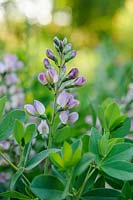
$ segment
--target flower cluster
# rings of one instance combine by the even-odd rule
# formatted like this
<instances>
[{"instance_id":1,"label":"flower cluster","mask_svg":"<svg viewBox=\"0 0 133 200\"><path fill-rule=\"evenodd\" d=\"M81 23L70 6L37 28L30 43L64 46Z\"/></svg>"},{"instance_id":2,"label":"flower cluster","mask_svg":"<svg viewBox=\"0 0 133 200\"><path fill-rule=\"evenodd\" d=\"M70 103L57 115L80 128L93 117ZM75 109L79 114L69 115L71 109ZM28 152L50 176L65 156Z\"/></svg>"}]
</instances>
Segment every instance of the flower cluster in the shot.
<instances>
[{"instance_id":1,"label":"flower cluster","mask_svg":"<svg viewBox=\"0 0 133 200\"><path fill-rule=\"evenodd\" d=\"M0 62L0 96L6 95L8 97L8 101L6 106L6 110L9 110L13 108L17 108L21 106L24 102L24 94L22 88L17 85L20 81L18 77L17 72L19 69L23 67L23 62L19 61L17 57L14 55L10 54L6 54L3 59L4 60Z\"/></svg>"},{"instance_id":2,"label":"flower cluster","mask_svg":"<svg viewBox=\"0 0 133 200\"><path fill-rule=\"evenodd\" d=\"M54 109L53 117L55 117L57 113L59 113L60 125L59 123L58 128L64 127L64 126L72 124L77 121L79 117L77 112L71 112L70 110L78 106L79 105L79 101L74 98L74 95L69 92L70 89L75 87L79 87L83 85L86 81L84 77L78 75L79 73L78 69L77 68L73 68L67 73L66 67L66 63L72 59L76 56L76 51L72 49L72 44L68 43L66 38L62 39L61 41L58 37L54 37L54 46L58 54L59 58L58 60L57 56L52 51L48 49L46 50L46 54L47 58L44 58L43 65L44 63L44 71L40 73L39 72L38 78L39 82L43 85L47 87L48 89L53 91L55 96L53 109ZM33 105L28 104L24 106L28 114L29 114L36 117L40 117L42 120L38 128L39 132L43 133L43 130L48 133L49 129L48 122L45 112L45 108L43 104L39 101L35 100ZM54 62L56 66L55 68L50 61L50 60Z\"/></svg>"}]
</instances>

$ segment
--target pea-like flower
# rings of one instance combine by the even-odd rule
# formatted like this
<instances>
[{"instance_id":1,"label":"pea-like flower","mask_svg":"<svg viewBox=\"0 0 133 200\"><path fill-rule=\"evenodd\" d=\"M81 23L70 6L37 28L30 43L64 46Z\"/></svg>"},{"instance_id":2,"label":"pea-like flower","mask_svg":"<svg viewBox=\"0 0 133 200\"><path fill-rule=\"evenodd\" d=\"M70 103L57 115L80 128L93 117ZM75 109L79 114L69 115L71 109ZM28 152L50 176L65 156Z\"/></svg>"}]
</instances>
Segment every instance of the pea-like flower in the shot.
<instances>
[{"instance_id":1,"label":"pea-like flower","mask_svg":"<svg viewBox=\"0 0 133 200\"><path fill-rule=\"evenodd\" d=\"M44 115L45 111L45 107L44 106L40 101L36 100L35 99L33 105L29 104L26 104L24 107L24 108L27 112L29 115L34 116L39 116Z\"/></svg>"},{"instance_id":2,"label":"pea-like flower","mask_svg":"<svg viewBox=\"0 0 133 200\"><path fill-rule=\"evenodd\" d=\"M46 121L47 120L41 120L41 122L38 127L38 130L40 134L48 134L49 132L49 127Z\"/></svg>"},{"instance_id":3,"label":"pea-like flower","mask_svg":"<svg viewBox=\"0 0 133 200\"><path fill-rule=\"evenodd\" d=\"M67 125L67 124L70 125L74 123L78 120L79 116L77 112L68 113L70 112L68 111L62 111L59 116L60 119L62 124Z\"/></svg>"},{"instance_id":4,"label":"pea-like flower","mask_svg":"<svg viewBox=\"0 0 133 200\"><path fill-rule=\"evenodd\" d=\"M49 84L50 83L51 84L59 82L58 81L58 75L55 69L53 68L49 68L46 73L46 78Z\"/></svg>"},{"instance_id":5,"label":"pea-like flower","mask_svg":"<svg viewBox=\"0 0 133 200\"><path fill-rule=\"evenodd\" d=\"M39 82L44 85L47 85L48 83L46 77L46 73L42 72L43 73L39 73L38 78Z\"/></svg>"},{"instance_id":6,"label":"pea-like flower","mask_svg":"<svg viewBox=\"0 0 133 200\"><path fill-rule=\"evenodd\" d=\"M81 77L77 77L74 81L73 85L76 86L81 86L85 84L86 80L84 77L80 76Z\"/></svg>"},{"instance_id":7,"label":"pea-like flower","mask_svg":"<svg viewBox=\"0 0 133 200\"><path fill-rule=\"evenodd\" d=\"M55 69L54 68L50 68L45 72L39 73L38 77L39 83L40 81L43 85L47 85L49 82L49 84L53 84L58 82L58 75Z\"/></svg>"},{"instance_id":8,"label":"pea-like flower","mask_svg":"<svg viewBox=\"0 0 133 200\"><path fill-rule=\"evenodd\" d=\"M58 107L65 110L66 109L71 109L79 105L79 101L75 99L74 98L72 94L70 94L64 90L65 91L62 91L59 95L57 99L57 104L60 106Z\"/></svg>"}]
</instances>

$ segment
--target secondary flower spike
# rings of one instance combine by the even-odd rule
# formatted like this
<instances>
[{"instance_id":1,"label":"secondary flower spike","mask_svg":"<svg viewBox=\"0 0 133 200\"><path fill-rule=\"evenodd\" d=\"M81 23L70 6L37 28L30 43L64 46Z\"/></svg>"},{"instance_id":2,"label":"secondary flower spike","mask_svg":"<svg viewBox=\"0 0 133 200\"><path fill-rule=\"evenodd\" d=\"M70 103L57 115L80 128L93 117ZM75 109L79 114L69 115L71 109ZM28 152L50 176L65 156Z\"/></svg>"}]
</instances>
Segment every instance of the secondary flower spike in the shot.
<instances>
[{"instance_id":1,"label":"secondary flower spike","mask_svg":"<svg viewBox=\"0 0 133 200\"><path fill-rule=\"evenodd\" d=\"M36 116L44 115L45 111L45 107L44 106L40 101L36 100L35 99L33 105L29 104L26 104L24 107L24 108L27 112L29 115Z\"/></svg>"}]
</instances>

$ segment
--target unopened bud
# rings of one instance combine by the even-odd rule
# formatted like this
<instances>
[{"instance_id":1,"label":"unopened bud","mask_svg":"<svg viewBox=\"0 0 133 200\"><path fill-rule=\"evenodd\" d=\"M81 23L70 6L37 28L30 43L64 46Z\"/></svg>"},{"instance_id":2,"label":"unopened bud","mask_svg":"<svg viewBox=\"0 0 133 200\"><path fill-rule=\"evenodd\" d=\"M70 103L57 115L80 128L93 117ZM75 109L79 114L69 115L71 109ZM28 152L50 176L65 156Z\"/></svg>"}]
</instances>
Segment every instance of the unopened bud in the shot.
<instances>
[{"instance_id":1,"label":"unopened bud","mask_svg":"<svg viewBox=\"0 0 133 200\"><path fill-rule=\"evenodd\" d=\"M66 54L70 51L72 50L72 44L70 43L68 44L67 44L63 50L63 53Z\"/></svg>"},{"instance_id":2,"label":"unopened bud","mask_svg":"<svg viewBox=\"0 0 133 200\"><path fill-rule=\"evenodd\" d=\"M65 62L67 62L72 59L76 56L76 50L74 50L70 52L65 56Z\"/></svg>"},{"instance_id":3,"label":"unopened bud","mask_svg":"<svg viewBox=\"0 0 133 200\"><path fill-rule=\"evenodd\" d=\"M52 51L48 49L47 48L46 53L47 57L54 61L56 62L54 63L58 63L58 61L56 57Z\"/></svg>"},{"instance_id":4,"label":"unopened bud","mask_svg":"<svg viewBox=\"0 0 133 200\"><path fill-rule=\"evenodd\" d=\"M53 40L55 44L59 47L60 43L60 41L58 37L56 35Z\"/></svg>"},{"instance_id":5,"label":"unopened bud","mask_svg":"<svg viewBox=\"0 0 133 200\"><path fill-rule=\"evenodd\" d=\"M44 65L47 70L50 66L50 63L48 59L46 57L43 62Z\"/></svg>"}]
</instances>

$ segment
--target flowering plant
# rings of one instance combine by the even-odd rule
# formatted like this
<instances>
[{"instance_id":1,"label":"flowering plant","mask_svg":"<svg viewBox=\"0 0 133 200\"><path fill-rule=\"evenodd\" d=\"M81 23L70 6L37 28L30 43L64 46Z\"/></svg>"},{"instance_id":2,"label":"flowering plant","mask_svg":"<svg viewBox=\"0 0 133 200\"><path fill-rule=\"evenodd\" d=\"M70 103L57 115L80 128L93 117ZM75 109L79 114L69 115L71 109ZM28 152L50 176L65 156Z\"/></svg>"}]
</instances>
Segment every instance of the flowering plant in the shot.
<instances>
[{"instance_id":1,"label":"flowering plant","mask_svg":"<svg viewBox=\"0 0 133 200\"><path fill-rule=\"evenodd\" d=\"M55 36L54 41L54 46L58 53L59 59L51 50L47 49L46 54L49 59L45 58L44 63L45 71L40 73L38 77L39 82L50 90L53 95L52 111L51 116L47 111L44 105L39 100L34 100L33 104L26 104L24 107L28 115L38 119L39 125L32 123L25 124L26 119L24 111L20 110L13 111L4 117L0 124L0 140L4 140L12 134L14 137L20 149L20 158L19 163L14 163L5 156L4 152L0 149L0 156L13 168L15 172L11 179L9 190L0 194L1 197L17 199L38 200L82 200L107 199L116 200L121 199L123 200L132 199L132 195L133 165L131 161L133 154L133 147L131 139L126 139L125 136L128 135L130 127L130 120L124 115L121 112L118 105L110 99L105 100L94 115L93 120L98 116L101 127L98 131L94 126L88 134L81 135L76 138L72 138L60 144L55 144L56 132L75 123L79 119L79 114L73 110L79 105L79 102L71 92L73 88L82 86L85 82L85 78L78 75L78 68L73 68L66 74L66 63L76 56L76 51L72 49L72 45L67 42L67 39L61 40ZM37 144L40 137L43 139L44 143L43 149L37 153L31 158L29 157L34 140ZM2 118L5 102L4 96L0 101L0 115ZM51 59L57 67L53 67L50 61Z\"/></svg>"}]
</instances>

